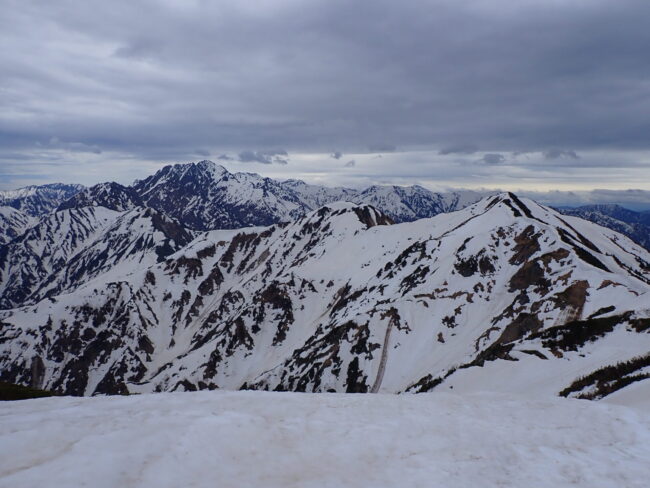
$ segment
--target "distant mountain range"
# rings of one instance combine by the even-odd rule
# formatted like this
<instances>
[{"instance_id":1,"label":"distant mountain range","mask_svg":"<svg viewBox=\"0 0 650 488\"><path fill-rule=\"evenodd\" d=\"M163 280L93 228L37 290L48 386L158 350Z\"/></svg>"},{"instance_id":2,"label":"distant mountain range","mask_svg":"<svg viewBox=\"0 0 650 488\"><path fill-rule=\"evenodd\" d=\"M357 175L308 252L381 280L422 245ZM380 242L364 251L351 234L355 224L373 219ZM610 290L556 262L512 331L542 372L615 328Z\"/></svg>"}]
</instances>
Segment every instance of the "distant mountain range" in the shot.
<instances>
[{"instance_id":1,"label":"distant mountain range","mask_svg":"<svg viewBox=\"0 0 650 488\"><path fill-rule=\"evenodd\" d=\"M72 184L53 183L42 185L25 187L17 190L0 191L0 207L4 206L13 208L31 217L39 217L48 213L54 210L64 201L72 197L84 188L82 185Z\"/></svg>"},{"instance_id":2,"label":"distant mountain range","mask_svg":"<svg viewBox=\"0 0 650 488\"><path fill-rule=\"evenodd\" d=\"M117 211L147 206L177 221L187 228L200 231L258 226L290 221L321 206L338 201L372 205L399 223L411 221L461 209L497 192L463 190L437 193L418 186L377 185L361 190L307 184L299 180L278 181L251 173L232 173L209 160L196 163L165 166L153 175L130 186L124 186L113 182L103 183L87 188L80 185L55 184L29 187L20 190L0 192L0 221L3 225L0 234L0 242L7 242L10 236L17 236L35 221L29 217L41 217L56 209L61 210L91 206L101 206ZM560 212L581 217L618 231L650 250L650 212L636 212L613 205L592 205L578 208L561 208ZM3 205L21 211L23 216L12 211L12 218L8 217L9 210L2 210Z\"/></svg>"},{"instance_id":3,"label":"distant mountain range","mask_svg":"<svg viewBox=\"0 0 650 488\"><path fill-rule=\"evenodd\" d=\"M591 205L574 208L563 208L559 210L565 214L580 217L616 231L629 237L633 240L650 251L650 211L642 212L637 212L624 208L619 205L609 204L602 205Z\"/></svg>"},{"instance_id":4,"label":"distant mountain range","mask_svg":"<svg viewBox=\"0 0 650 488\"><path fill-rule=\"evenodd\" d=\"M320 206L339 201L373 205L397 222L410 221L458 209L477 201L485 195L473 192L434 193L421 187L373 186L362 191L338 187L333 188L307 184L298 180L278 181L251 173L231 173L221 166L208 161L203 161L195 164L167 166L150 177L137 182L131 187L137 196L132 204L137 205L136 198L140 198L144 204L179 220L183 225L198 230L229 229L291 221Z\"/></svg>"}]
</instances>

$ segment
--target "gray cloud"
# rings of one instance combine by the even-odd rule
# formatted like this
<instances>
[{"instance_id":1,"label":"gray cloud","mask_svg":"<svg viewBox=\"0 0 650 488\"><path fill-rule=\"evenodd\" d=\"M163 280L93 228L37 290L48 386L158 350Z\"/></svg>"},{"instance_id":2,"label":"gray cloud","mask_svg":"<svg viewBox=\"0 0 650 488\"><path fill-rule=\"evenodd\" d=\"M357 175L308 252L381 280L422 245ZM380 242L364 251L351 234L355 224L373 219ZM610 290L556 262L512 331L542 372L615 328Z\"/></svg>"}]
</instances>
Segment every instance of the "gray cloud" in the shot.
<instances>
[{"instance_id":1,"label":"gray cloud","mask_svg":"<svg viewBox=\"0 0 650 488\"><path fill-rule=\"evenodd\" d=\"M346 168L350 168L355 167L356 163L356 161L355 160L351 160L346 163L345 163L344 167Z\"/></svg>"},{"instance_id":2,"label":"gray cloud","mask_svg":"<svg viewBox=\"0 0 650 488\"><path fill-rule=\"evenodd\" d=\"M437 153L441 155L458 154L473 154L478 151L478 147L473 144L454 144L456 145L445 146Z\"/></svg>"},{"instance_id":3,"label":"gray cloud","mask_svg":"<svg viewBox=\"0 0 650 488\"><path fill-rule=\"evenodd\" d=\"M550 149L543 153L545 159L550 160L565 158L572 159L580 159L580 157L575 151L571 150Z\"/></svg>"},{"instance_id":4,"label":"gray cloud","mask_svg":"<svg viewBox=\"0 0 650 488\"><path fill-rule=\"evenodd\" d=\"M254 162L265 164L273 164L273 163L285 165L288 163L288 155L287 151L283 150L257 151L246 150L238 153L238 160L245 163Z\"/></svg>"},{"instance_id":5,"label":"gray cloud","mask_svg":"<svg viewBox=\"0 0 650 488\"><path fill-rule=\"evenodd\" d=\"M371 152L380 153L393 152L397 150L396 146L395 146L391 144L373 144L368 147L369 151Z\"/></svg>"},{"instance_id":6,"label":"gray cloud","mask_svg":"<svg viewBox=\"0 0 650 488\"><path fill-rule=\"evenodd\" d=\"M92 144L88 144L80 142L70 142L62 141L56 136L52 136L49 140L45 146L52 149L58 149L71 152L91 153L96 154L101 154L102 152L99 146ZM44 145L37 141L36 146L39 147L43 147Z\"/></svg>"},{"instance_id":7,"label":"gray cloud","mask_svg":"<svg viewBox=\"0 0 650 488\"><path fill-rule=\"evenodd\" d=\"M487 153L482 157L480 161L487 164L494 165L499 164L505 162L505 158L506 157L501 154L497 153Z\"/></svg>"},{"instance_id":8,"label":"gray cloud","mask_svg":"<svg viewBox=\"0 0 650 488\"><path fill-rule=\"evenodd\" d=\"M455 144L463 140L496 153L529 152L540 154L552 148L569 148L581 157L580 161L565 153L556 162L581 171L604 160L629 165L633 156L647 173L650 148L650 108L648 46L650 42L650 2L643 0L560 2L521 0L515 8L506 0L455 2L437 0L400 4L391 0L316 0L300 7L288 0L279 0L252 8L244 2L167 2L115 0L111 2L5 0L0 18L0 86L0 149L19 158L0 157L0 164L61 158L55 150L102 160L112 178L114 161L127 157L136 162L192 160L197 148L216 154L237 154L247 148L284 147L292 154L318 152L327 157L333 147L347 154L363 154L373 142L370 152L387 153L399 146L400 153L425 148L447 155L471 154L472 147ZM555 164L552 158L547 165L527 165L527 177L548 181ZM419 172L406 155L393 171L401 175ZM72 145L55 148L47 144L53 134ZM452 165L457 177L468 177L463 169ZM501 177L512 177L503 164Z\"/></svg>"},{"instance_id":9,"label":"gray cloud","mask_svg":"<svg viewBox=\"0 0 650 488\"><path fill-rule=\"evenodd\" d=\"M222 154L217 157L217 160L224 161L232 161L235 159L227 154Z\"/></svg>"},{"instance_id":10,"label":"gray cloud","mask_svg":"<svg viewBox=\"0 0 650 488\"><path fill-rule=\"evenodd\" d=\"M340 151L336 151L330 155L331 158L339 160L342 156L342 153Z\"/></svg>"}]
</instances>

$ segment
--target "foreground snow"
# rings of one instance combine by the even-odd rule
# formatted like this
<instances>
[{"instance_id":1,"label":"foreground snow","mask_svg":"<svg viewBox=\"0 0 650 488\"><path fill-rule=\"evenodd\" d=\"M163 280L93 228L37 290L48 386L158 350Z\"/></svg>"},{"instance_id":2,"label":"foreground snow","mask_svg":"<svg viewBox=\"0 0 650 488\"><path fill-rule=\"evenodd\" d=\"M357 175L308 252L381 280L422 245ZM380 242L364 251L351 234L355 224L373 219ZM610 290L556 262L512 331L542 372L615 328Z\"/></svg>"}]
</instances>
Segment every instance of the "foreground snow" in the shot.
<instances>
[{"instance_id":1,"label":"foreground snow","mask_svg":"<svg viewBox=\"0 0 650 488\"><path fill-rule=\"evenodd\" d=\"M414 396L268 393L262 392L199 392L99 398L53 398L0 404L0 487L114 487L141 486L162 487L201 486L219 487L428 486L455 487L526 486L645 487L650 476L650 416L646 410L575 400L532 401L510 396L433 393Z\"/></svg>"}]
</instances>

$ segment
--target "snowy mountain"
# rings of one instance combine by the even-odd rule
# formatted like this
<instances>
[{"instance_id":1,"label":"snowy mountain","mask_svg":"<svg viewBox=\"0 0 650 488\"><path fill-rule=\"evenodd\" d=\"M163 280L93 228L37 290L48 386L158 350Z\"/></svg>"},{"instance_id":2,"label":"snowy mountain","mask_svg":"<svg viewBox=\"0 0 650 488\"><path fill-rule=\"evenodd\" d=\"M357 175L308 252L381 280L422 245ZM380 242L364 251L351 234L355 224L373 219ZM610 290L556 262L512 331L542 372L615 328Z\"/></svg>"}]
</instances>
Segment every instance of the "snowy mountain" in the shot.
<instances>
[{"instance_id":1,"label":"snowy mountain","mask_svg":"<svg viewBox=\"0 0 650 488\"><path fill-rule=\"evenodd\" d=\"M360 204L372 205L391 217L396 222L408 222L423 218L427 218L443 213L455 211L466 207L491 194L486 192L482 193L467 190L459 192L434 193L420 186L403 187L399 186L375 186L366 189L351 197L349 201Z\"/></svg>"},{"instance_id":2,"label":"snowy mountain","mask_svg":"<svg viewBox=\"0 0 650 488\"><path fill-rule=\"evenodd\" d=\"M585 219L614 230L629 237L637 243L650 250L650 212L636 212L614 204L608 204L604 205L591 205L574 208L563 208L559 210L566 215L571 215Z\"/></svg>"},{"instance_id":3,"label":"snowy mountain","mask_svg":"<svg viewBox=\"0 0 650 488\"><path fill-rule=\"evenodd\" d=\"M6 206L0 206L0 245L5 244L12 240L24 232L28 227L34 223L35 219L32 217L12 207Z\"/></svg>"},{"instance_id":4,"label":"snowy mountain","mask_svg":"<svg viewBox=\"0 0 650 488\"><path fill-rule=\"evenodd\" d=\"M459 209L477 201L485 195L470 191L458 193L438 194L420 187L374 186L362 191L338 187L332 188L308 184L299 180L278 181L251 173L231 173L221 166L209 161L196 163L167 166L148 178L135 183L133 189L146 205L175 218L188 227L199 230L229 229L272 224L290 221L314 209L333 202L342 201L373 205L397 222L409 221Z\"/></svg>"},{"instance_id":5,"label":"snowy mountain","mask_svg":"<svg viewBox=\"0 0 650 488\"><path fill-rule=\"evenodd\" d=\"M9 308L37 302L45 297L71 291L101 275L105 281L111 276L119 276L134 269L147 267L163 259L190 242L195 235L174 221L152 209L137 207L129 211L120 213L101 206L90 206L59 211L47 216L23 235L0 249L0 308Z\"/></svg>"},{"instance_id":6,"label":"snowy mountain","mask_svg":"<svg viewBox=\"0 0 650 488\"><path fill-rule=\"evenodd\" d=\"M15 190L0 191L0 206L9 206L21 211L26 214L33 217L39 217L49 213L54 210L64 201L68 199L83 189L83 185L54 183L44 185L34 186L30 186Z\"/></svg>"},{"instance_id":7,"label":"snowy mountain","mask_svg":"<svg viewBox=\"0 0 650 488\"><path fill-rule=\"evenodd\" d=\"M222 388L354 392L418 392L452 388L456 391L496 390L532 394L600 398L650 376L650 254L620 234L506 193L484 199L463 210L399 225L373 207L342 203L329 204L290 223L261 228L206 232L162 261L117 267L68 293L0 313L0 379L78 395ZM157 187L150 182L148 195Z\"/></svg>"},{"instance_id":8,"label":"snowy mountain","mask_svg":"<svg viewBox=\"0 0 650 488\"><path fill-rule=\"evenodd\" d=\"M57 209L81 208L85 206L101 206L118 211L123 211L137 207L152 207L190 229L202 231L270 225L293 220L307 212L337 201L344 201L374 206L396 222L407 222L461 209L497 192L464 190L436 193L417 185L406 187L392 185L374 186L360 190L348 188L313 185L295 179L283 181L275 180L252 173L231 173L221 166L210 161L202 161L195 163L169 165L145 179L136 181L131 187L112 182L99 184L89 188L78 185L64 185L58 184L28 187L20 190L0 193L0 203L23 209L27 214L41 216ZM561 212L587 219L626 235L649 249L650 213L634 212L616 205L591 205L574 209L562 208Z\"/></svg>"},{"instance_id":9,"label":"snowy mountain","mask_svg":"<svg viewBox=\"0 0 650 488\"><path fill-rule=\"evenodd\" d=\"M251 173L230 173L224 168L209 161L196 163L167 166L148 178L135 183L132 187L146 205L177 219L185 226L199 230L227 229L271 224L292 219L310 210L309 206L298 198L297 194L289 189L285 189L280 182Z\"/></svg>"},{"instance_id":10,"label":"snowy mountain","mask_svg":"<svg viewBox=\"0 0 650 488\"><path fill-rule=\"evenodd\" d=\"M132 189L111 181L110 183L102 183L89 188L85 188L58 206L57 210L64 210L72 208L80 208L90 206L100 206L117 211L124 211L143 206L143 203L138 194Z\"/></svg>"},{"instance_id":11,"label":"snowy mountain","mask_svg":"<svg viewBox=\"0 0 650 488\"><path fill-rule=\"evenodd\" d=\"M27 303L31 296L41 288L42 284L66 265L72 256L90 240L100 235L102 231L118 214L102 207L89 207L53 213L44 217L22 235L4 246L0 246L0 308L9 308Z\"/></svg>"}]
</instances>

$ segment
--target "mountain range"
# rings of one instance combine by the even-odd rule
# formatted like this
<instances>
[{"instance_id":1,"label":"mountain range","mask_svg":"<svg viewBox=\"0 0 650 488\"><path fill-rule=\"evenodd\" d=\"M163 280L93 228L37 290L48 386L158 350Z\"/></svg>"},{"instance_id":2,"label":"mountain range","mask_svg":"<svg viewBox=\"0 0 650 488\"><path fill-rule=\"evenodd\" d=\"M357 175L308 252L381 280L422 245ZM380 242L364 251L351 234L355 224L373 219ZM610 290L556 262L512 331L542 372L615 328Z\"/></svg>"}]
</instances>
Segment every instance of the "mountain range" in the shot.
<instances>
[{"instance_id":1,"label":"mountain range","mask_svg":"<svg viewBox=\"0 0 650 488\"><path fill-rule=\"evenodd\" d=\"M72 197L84 188L82 185L72 184L53 183L42 185L25 187L17 190L10 190L0 191L0 207L10 207L32 217L39 217L49 213L54 210L64 201Z\"/></svg>"},{"instance_id":2,"label":"mountain range","mask_svg":"<svg viewBox=\"0 0 650 488\"><path fill-rule=\"evenodd\" d=\"M642 212L636 212L615 204L602 204L598 205L590 205L572 208L565 208L559 209L562 213L579 217L596 223L600 225L614 230L629 237L637 243L649 250L650 250L650 211Z\"/></svg>"},{"instance_id":3,"label":"mountain range","mask_svg":"<svg viewBox=\"0 0 650 488\"><path fill-rule=\"evenodd\" d=\"M321 206L338 201L372 205L397 222L407 222L461 209L497 192L463 190L436 193L417 185L406 187L391 185L376 185L360 190L348 188L311 185L299 180L278 181L252 173L231 173L221 166L209 161L166 166L151 176L127 186L112 182L103 183L87 188L80 185L54 184L28 187L18 190L0 192L0 244L5 243L22 233L52 211L89 206L101 206L117 211L146 206L176 220L188 229L201 231L221 229L230 229L287 222ZM650 250L650 212L637 212L615 205L607 204L557 209L562 213L579 216L621 233Z\"/></svg>"},{"instance_id":4,"label":"mountain range","mask_svg":"<svg viewBox=\"0 0 650 488\"><path fill-rule=\"evenodd\" d=\"M316 188L298 181L278 182L250 174L231 174L211 163L170 166L130 187L107 183L80 191L19 236L0 246L1 291L0 332L0 379L75 395L113 394L222 388L306 391L385 392L420 392L444 389L458 391L482 389L597 399L650 377L650 253L617 232L506 192L495 195L459 194L424 198L427 190L376 187L363 191ZM421 213L440 210L436 216L408 222ZM204 230L213 226L239 226L244 223L252 228ZM334 196L362 202L329 202Z\"/></svg>"}]
</instances>

